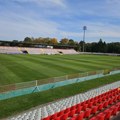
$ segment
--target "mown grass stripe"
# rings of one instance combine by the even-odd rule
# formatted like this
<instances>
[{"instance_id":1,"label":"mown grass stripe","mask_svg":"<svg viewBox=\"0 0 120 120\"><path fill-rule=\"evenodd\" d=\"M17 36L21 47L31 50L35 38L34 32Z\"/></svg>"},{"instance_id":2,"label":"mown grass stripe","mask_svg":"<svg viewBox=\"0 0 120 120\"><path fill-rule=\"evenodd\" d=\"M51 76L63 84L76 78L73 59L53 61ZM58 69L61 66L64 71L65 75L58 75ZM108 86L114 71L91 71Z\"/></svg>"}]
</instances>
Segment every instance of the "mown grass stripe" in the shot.
<instances>
[{"instance_id":1,"label":"mown grass stripe","mask_svg":"<svg viewBox=\"0 0 120 120\"><path fill-rule=\"evenodd\" d=\"M74 74L97 70L107 69L115 67L120 67L120 57L112 56L107 56L89 55L47 55L8 55L0 54L0 69L1 67L0 74L0 85L11 83L25 82L34 80L38 79L41 80L45 78L55 77L62 76L69 74Z\"/></svg>"}]
</instances>

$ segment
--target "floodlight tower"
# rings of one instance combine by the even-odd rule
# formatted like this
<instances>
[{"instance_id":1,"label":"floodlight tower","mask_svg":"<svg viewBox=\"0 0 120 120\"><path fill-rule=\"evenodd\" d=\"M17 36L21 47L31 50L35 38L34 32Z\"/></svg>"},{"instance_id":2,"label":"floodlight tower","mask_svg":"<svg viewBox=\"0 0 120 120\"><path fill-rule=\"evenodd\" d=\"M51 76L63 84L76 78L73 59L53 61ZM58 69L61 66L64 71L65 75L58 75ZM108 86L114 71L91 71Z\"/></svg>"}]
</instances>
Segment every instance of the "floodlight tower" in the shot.
<instances>
[{"instance_id":1,"label":"floodlight tower","mask_svg":"<svg viewBox=\"0 0 120 120\"><path fill-rule=\"evenodd\" d=\"M84 30L83 37L83 53L85 50L84 51L85 46L85 31L87 30L87 26L83 26L83 32Z\"/></svg>"}]
</instances>

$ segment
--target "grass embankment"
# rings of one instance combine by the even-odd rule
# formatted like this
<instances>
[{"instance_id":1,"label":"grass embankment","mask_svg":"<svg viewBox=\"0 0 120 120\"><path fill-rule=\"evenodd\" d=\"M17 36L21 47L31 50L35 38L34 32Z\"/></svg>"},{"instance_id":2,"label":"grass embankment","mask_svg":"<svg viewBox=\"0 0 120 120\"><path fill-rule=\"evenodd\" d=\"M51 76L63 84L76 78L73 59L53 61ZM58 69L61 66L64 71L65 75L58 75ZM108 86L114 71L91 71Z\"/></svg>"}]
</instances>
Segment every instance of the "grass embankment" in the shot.
<instances>
[{"instance_id":1,"label":"grass embankment","mask_svg":"<svg viewBox=\"0 0 120 120\"><path fill-rule=\"evenodd\" d=\"M113 75L101 78L95 79L88 81L83 82L69 85L57 88L42 92L36 93L31 94L18 97L6 100L0 101L0 118L3 118L8 116L13 115L28 109L39 105L42 104L53 101L58 99L63 98L77 94L83 92L87 91L87 90L95 88L100 86L120 80L120 74L115 74L117 75Z\"/></svg>"}]
</instances>

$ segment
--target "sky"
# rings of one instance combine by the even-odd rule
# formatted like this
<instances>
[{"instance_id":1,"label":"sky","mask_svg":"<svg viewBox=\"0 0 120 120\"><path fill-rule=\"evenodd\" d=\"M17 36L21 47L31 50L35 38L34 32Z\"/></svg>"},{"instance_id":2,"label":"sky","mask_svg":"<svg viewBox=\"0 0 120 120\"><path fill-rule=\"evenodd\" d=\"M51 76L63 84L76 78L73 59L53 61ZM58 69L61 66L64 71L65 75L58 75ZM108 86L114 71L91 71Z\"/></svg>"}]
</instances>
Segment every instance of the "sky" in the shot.
<instances>
[{"instance_id":1,"label":"sky","mask_svg":"<svg viewBox=\"0 0 120 120\"><path fill-rule=\"evenodd\" d=\"M95 42L99 41L100 37L103 41L110 42L120 42L120 0L0 0L0 40L24 40L25 37L35 37L33 38L42 37L47 37L56 38L59 40L63 38L67 38L76 40L77 41L83 40L83 26L87 26L85 42Z\"/></svg>"}]
</instances>

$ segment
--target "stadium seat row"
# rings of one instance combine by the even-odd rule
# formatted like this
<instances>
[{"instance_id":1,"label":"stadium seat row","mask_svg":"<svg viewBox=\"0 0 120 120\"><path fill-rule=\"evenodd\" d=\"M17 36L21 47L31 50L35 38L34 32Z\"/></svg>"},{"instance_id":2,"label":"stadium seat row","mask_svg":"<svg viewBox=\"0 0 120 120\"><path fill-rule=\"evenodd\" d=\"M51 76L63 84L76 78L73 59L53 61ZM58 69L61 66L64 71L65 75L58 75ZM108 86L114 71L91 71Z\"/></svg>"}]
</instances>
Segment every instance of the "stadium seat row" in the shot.
<instances>
[{"instance_id":1,"label":"stadium seat row","mask_svg":"<svg viewBox=\"0 0 120 120\"><path fill-rule=\"evenodd\" d=\"M23 54L25 50L27 52L25 53L32 54L60 54L58 53L67 54L78 54L78 52L77 52L73 49L57 49L43 48L35 48L21 47L14 47L4 46L0 46L0 53L9 54Z\"/></svg>"},{"instance_id":2,"label":"stadium seat row","mask_svg":"<svg viewBox=\"0 0 120 120\"><path fill-rule=\"evenodd\" d=\"M104 109L111 105L116 103L116 102L120 101L120 91L117 87L117 89L114 89L104 93L93 98L92 98L80 103L65 109L66 110L63 110L47 117L41 120L68 120L66 119L75 120L82 120L84 118L88 118L92 115L97 114L95 113L99 112ZM114 112L112 112L112 116L113 114ZM105 119L107 115L108 114L106 114ZM114 111L114 109L112 110Z\"/></svg>"},{"instance_id":3,"label":"stadium seat row","mask_svg":"<svg viewBox=\"0 0 120 120\"><path fill-rule=\"evenodd\" d=\"M56 101L57 102L48 103L47 105L43 105L33 109L34 110L30 110L16 116L14 116L7 119L12 120L40 120L47 117L64 110L68 108L74 109L72 108L75 108L71 106L77 106L75 105L79 106L81 102L82 105L84 105L84 108L80 107L78 107L80 108L76 110L78 110L82 109L81 112L85 112L85 106L86 107L87 107L86 109L94 107L96 105L100 104L101 102L106 100L107 98L107 100L112 97L111 96L115 97L114 100L117 98L114 96L118 96L120 94L116 95L117 93L115 91L111 92L107 92L114 89L120 87L120 81L117 82L114 82L114 83L103 86L96 89L94 89L87 91L88 92L78 94L74 96L71 96L71 97ZM96 100L97 99L98 99L97 104L95 104ZM112 100L110 100L109 103L110 103L110 101L112 102ZM105 92L106 96L104 94ZM89 105L86 105L87 103ZM85 102L86 104L84 104ZM111 106L112 104L111 102ZM70 118L72 118L71 116ZM94 102L94 105L93 104Z\"/></svg>"}]
</instances>

